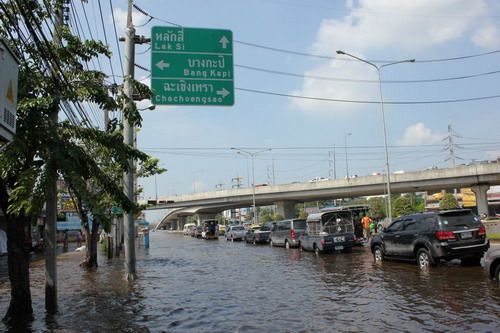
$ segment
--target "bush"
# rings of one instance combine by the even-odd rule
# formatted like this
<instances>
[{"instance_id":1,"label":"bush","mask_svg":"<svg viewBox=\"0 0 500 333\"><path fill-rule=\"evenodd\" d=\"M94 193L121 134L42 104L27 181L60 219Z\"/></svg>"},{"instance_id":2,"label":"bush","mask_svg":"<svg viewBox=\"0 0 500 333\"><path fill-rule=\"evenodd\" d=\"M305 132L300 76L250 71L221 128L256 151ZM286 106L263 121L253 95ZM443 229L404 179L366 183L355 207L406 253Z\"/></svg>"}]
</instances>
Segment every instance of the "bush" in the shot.
<instances>
[{"instance_id":1,"label":"bush","mask_svg":"<svg viewBox=\"0 0 500 333\"><path fill-rule=\"evenodd\" d=\"M446 210L449 209L455 209L460 208L459 204L454 195L450 193L446 193L441 200L439 204L440 209Z\"/></svg>"}]
</instances>

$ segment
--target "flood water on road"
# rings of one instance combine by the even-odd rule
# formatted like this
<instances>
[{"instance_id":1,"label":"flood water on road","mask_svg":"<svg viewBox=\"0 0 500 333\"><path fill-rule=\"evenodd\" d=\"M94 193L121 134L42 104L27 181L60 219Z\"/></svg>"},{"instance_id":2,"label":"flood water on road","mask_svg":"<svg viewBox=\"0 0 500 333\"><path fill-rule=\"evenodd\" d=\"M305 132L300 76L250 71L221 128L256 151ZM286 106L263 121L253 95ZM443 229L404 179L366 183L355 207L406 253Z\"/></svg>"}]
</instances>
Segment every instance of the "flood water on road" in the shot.
<instances>
[{"instance_id":1,"label":"flood water on road","mask_svg":"<svg viewBox=\"0 0 500 333\"><path fill-rule=\"evenodd\" d=\"M340 253L316 256L312 253L263 245L248 245L243 242L207 241L162 231L151 233L151 247L148 252L140 248L137 253L138 280L132 283L124 282L123 257L111 260L100 258L100 266L96 272L87 272L77 266L83 254L73 253L58 257L59 314L52 318L46 318L44 312L44 262L33 262L31 273L33 302L36 320L32 325L32 331L78 332L244 332L500 332L500 288L487 278L482 267L461 267L457 261L421 272L415 264L385 261L375 265L368 248L357 248L350 254ZM4 279L0 279L0 309L4 315L9 299L9 283ZM0 323L0 330L8 329Z\"/></svg>"}]
</instances>

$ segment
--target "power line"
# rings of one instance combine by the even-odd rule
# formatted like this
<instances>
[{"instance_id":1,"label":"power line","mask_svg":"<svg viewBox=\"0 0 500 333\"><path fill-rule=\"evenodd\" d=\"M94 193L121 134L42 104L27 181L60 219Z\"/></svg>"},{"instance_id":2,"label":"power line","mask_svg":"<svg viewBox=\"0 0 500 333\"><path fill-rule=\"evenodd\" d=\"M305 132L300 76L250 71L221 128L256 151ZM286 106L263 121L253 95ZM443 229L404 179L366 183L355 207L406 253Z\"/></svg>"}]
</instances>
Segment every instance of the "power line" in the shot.
<instances>
[{"instance_id":1,"label":"power line","mask_svg":"<svg viewBox=\"0 0 500 333\"><path fill-rule=\"evenodd\" d=\"M248 46L267 50L277 52L291 54L301 56L311 57L330 60L356 61L352 59L334 56L330 56L314 54L302 52L267 46L259 44L253 43L237 40L235 40L235 43ZM416 60L415 63L424 63L443 62L461 60L479 57L500 53L500 50L495 50L493 51L456 57L446 58ZM394 60L367 60L375 63L389 63L394 62Z\"/></svg>"},{"instance_id":2,"label":"power line","mask_svg":"<svg viewBox=\"0 0 500 333\"><path fill-rule=\"evenodd\" d=\"M100 15L103 30L104 36L104 40L105 38L106 45L110 45L108 42L107 37L103 14L102 9L101 2L102 1L98 0L98 4ZM112 58L108 57L109 62L112 75L114 83L116 84L114 71L111 59Z\"/></svg>"},{"instance_id":3,"label":"power line","mask_svg":"<svg viewBox=\"0 0 500 333\"><path fill-rule=\"evenodd\" d=\"M237 147L241 149L250 150L271 149L272 151L281 150L287 151L288 150L329 150L333 148L330 146L290 146L286 147L282 146L267 146L265 147ZM143 149L158 150L183 150L188 151L193 150L208 151L206 150L215 151L232 151L230 147L147 147ZM427 148L443 147L446 144L438 143L433 144L405 145L388 145L388 148L395 149L404 149ZM384 145L373 145L353 146L349 145L348 149L383 149ZM461 145L465 146L492 145L500 145L500 141L492 141L488 142L482 142L464 143ZM336 145L336 148L342 149L345 147Z\"/></svg>"},{"instance_id":4,"label":"power line","mask_svg":"<svg viewBox=\"0 0 500 333\"><path fill-rule=\"evenodd\" d=\"M301 99L322 101L329 102L337 102L359 104L380 104L380 101L351 100L343 99L336 99L316 97L296 95L273 92L257 90L253 89L235 87L236 90L260 94L293 98ZM389 105L415 105L440 104L455 103L485 100L500 98L500 94L498 95L476 97L461 99L442 100L426 101L384 101L384 104Z\"/></svg>"},{"instance_id":5,"label":"power line","mask_svg":"<svg viewBox=\"0 0 500 333\"><path fill-rule=\"evenodd\" d=\"M352 79L344 78L338 78L319 76L310 75L293 73L262 68L244 65L235 64L234 66L245 69L273 74L295 77L302 78L308 78L321 80L334 81L352 82L369 83L377 83L378 85L379 80ZM442 78L431 79L411 80L383 80L382 83L385 84L418 83L423 83L458 80L473 78L495 74L499 74L500 70L461 76L456 77Z\"/></svg>"},{"instance_id":6,"label":"power line","mask_svg":"<svg viewBox=\"0 0 500 333\"><path fill-rule=\"evenodd\" d=\"M124 72L122 60L122 57L120 49L119 40L117 32L116 24L113 7L112 2L113 1L109 0L110 7L111 11L113 24L115 36L117 47L119 58L122 75L123 76L124 76Z\"/></svg>"},{"instance_id":7,"label":"power line","mask_svg":"<svg viewBox=\"0 0 500 333\"><path fill-rule=\"evenodd\" d=\"M84 15L86 22L89 33L92 40L94 40L94 39L90 25L88 19L87 13L85 7L83 3L83 1L81 1L81 5L84 13ZM99 58L100 57L96 57L96 58L98 65L100 71L103 72L102 67Z\"/></svg>"},{"instance_id":8,"label":"power line","mask_svg":"<svg viewBox=\"0 0 500 333\"><path fill-rule=\"evenodd\" d=\"M286 49L267 46L260 44L254 43L238 40L234 40L234 42L239 44L271 51L290 54L301 56L312 57L316 58L332 60L351 61L357 61L352 59L334 56L329 56L291 50ZM479 57L500 53L500 50L494 50L492 51L468 55L446 58L430 59L416 60L415 63L423 63L444 62L462 60ZM182 25L169 21L156 17L150 14L136 5L134 4L134 8L141 12L144 15L156 20L179 27L182 27ZM375 63L390 63L394 62L394 60L367 60Z\"/></svg>"}]
</instances>

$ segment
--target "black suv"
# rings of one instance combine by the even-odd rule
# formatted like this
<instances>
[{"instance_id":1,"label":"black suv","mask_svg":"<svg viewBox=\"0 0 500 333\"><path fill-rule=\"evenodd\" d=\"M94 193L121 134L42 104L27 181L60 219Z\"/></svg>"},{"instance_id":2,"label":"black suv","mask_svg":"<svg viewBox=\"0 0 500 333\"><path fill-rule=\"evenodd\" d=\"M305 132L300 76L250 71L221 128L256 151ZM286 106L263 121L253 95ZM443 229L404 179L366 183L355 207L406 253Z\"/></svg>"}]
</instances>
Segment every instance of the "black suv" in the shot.
<instances>
[{"instance_id":1,"label":"black suv","mask_svg":"<svg viewBox=\"0 0 500 333\"><path fill-rule=\"evenodd\" d=\"M441 260L461 259L462 264L469 265L479 265L482 257L489 247L489 242L486 237L486 231L484 226L477 217L469 210L448 210L444 211L421 213L399 217L387 228L382 232L375 235L370 244L375 261L379 261L385 258L390 258L408 260L416 260L419 267L423 268L437 264Z\"/></svg>"}]
</instances>

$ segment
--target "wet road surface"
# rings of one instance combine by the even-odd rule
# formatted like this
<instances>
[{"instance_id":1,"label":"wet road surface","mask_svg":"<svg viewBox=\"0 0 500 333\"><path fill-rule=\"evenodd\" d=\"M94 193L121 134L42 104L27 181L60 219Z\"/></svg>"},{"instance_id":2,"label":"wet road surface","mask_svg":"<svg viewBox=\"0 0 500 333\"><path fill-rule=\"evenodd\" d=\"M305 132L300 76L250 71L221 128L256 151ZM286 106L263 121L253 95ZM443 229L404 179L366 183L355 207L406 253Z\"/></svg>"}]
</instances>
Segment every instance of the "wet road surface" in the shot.
<instances>
[{"instance_id":1,"label":"wet road surface","mask_svg":"<svg viewBox=\"0 0 500 333\"><path fill-rule=\"evenodd\" d=\"M137 253L138 280L132 283L124 282L123 257L111 260L100 258L100 267L94 272L87 272L77 266L84 254L70 253L58 257L59 314L52 318L46 318L44 311L44 261L33 262L31 272L33 306L36 318L29 329L38 332L309 332L500 332L500 288L488 279L482 267L461 267L457 260L426 271L420 271L415 264L386 261L375 265L368 248L357 248L350 254L338 253L318 256L295 249L248 245L243 242L207 241L160 231L151 234L151 248L147 251L139 249ZM4 315L9 299L9 283L3 276L0 280L0 310ZM8 330L1 323L0 330Z\"/></svg>"}]
</instances>

